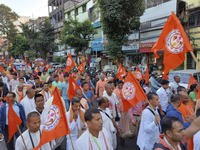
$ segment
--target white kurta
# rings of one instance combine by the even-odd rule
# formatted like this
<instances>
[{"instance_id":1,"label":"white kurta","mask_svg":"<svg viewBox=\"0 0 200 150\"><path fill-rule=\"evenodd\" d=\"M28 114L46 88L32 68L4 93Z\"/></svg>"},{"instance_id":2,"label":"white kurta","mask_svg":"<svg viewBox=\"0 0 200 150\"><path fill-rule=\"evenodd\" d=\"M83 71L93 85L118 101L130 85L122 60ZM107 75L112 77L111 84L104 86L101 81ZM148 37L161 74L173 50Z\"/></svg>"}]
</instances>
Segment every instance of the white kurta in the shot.
<instances>
[{"instance_id":1,"label":"white kurta","mask_svg":"<svg viewBox=\"0 0 200 150\"><path fill-rule=\"evenodd\" d=\"M179 84L174 81L174 82L171 83L171 87L173 87L175 91L175 94L177 94L177 89L179 86Z\"/></svg>"},{"instance_id":2,"label":"white kurta","mask_svg":"<svg viewBox=\"0 0 200 150\"><path fill-rule=\"evenodd\" d=\"M42 114L39 113L35 107L32 111L36 111L40 114L41 124L42 125L43 125L48 115L49 107L50 106L44 106L44 110L43 108Z\"/></svg>"},{"instance_id":3,"label":"white kurta","mask_svg":"<svg viewBox=\"0 0 200 150\"><path fill-rule=\"evenodd\" d=\"M98 150L98 147L88 130L84 132L80 138L76 141L75 146L75 150L92 150L89 147L89 141L91 141L91 145L93 150ZM94 137L96 141L101 149L102 150L106 150L106 144L105 144L106 142L109 150L113 150L111 139L106 129L104 127L103 130L99 132L99 134L98 138ZM103 136L104 133L104 137ZM103 138L105 137L105 139Z\"/></svg>"},{"instance_id":4,"label":"white kurta","mask_svg":"<svg viewBox=\"0 0 200 150\"><path fill-rule=\"evenodd\" d=\"M140 127L138 136L137 141L137 145L139 146L140 150L152 150L154 143L158 143L159 142L160 128L160 124L156 125L154 122L155 118L154 114L148 109L147 108L151 108L148 106L143 112L142 115ZM158 112L156 108L156 112L158 115Z\"/></svg>"},{"instance_id":5,"label":"white kurta","mask_svg":"<svg viewBox=\"0 0 200 150\"><path fill-rule=\"evenodd\" d=\"M115 150L117 146L117 140L116 133L117 133L116 129L113 124L112 120L110 119L111 118L113 118L111 114L110 115L110 110L107 108L104 110L101 109L103 112L100 111L101 115L102 115L103 123L103 127L107 130L110 135L110 136L112 139L112 145ZM105 113L107 113L110 117L110 118L109 119ZM99 107L98 109L100 109Z\"/></svg>"},{"instance_id":6,"label":"white kurta","mask_svg":"<svg viewBox=\"0 0 200 150\"><path fill-rule=\"evenodd\" d=\"M26 118L28 114L36 107L34 97L31 99L28 98L28 96L25 96L23 100L22 98L22 101L20 103L23 107L23 109L24 107Z\"/></svg>"},{"instance_id":7,"label":"white kurta","mask_svg":"<svg viewBox=\"0 0 200 150\"><path fill-rule=\"evenodd\" d=\"M69 110L66 114L67 119L69 127L71 134L70 133L71 137L71 138L73 145L73 147L78 138L78 127L80 131L81 129L84 125L85 124L86 126L86 123L82 123L81 118L80 120L80 115L78 115L78 117L76 121L76 123L74 119L70 124L70 112ZM70 140L68 135L66 136L67 140L67 145L66 149L68 150L72 150L72 148ZM84 109L80 109L84 112L85 114L85 110Z\"/></svg>"},{"instance_id":8,"label":"white kurta","mask_svg":"<svg viewBox=\"0 0 200 150\"><path fill-rule=\"evenodd\" d=\"M169 104L168 101L169 100L168 97L166 90L165 90L161 87L157 90L156 94L157 93L159 97L160 103L161 106L163 111L166 112L166 109Z\"/></svg>"},{"instance_id":9,"label":"white kurta","mask_svg":"<svg viewBox=\"0 0 200 150\"><path fill-rule=\"evenodd\" d=\"M193 140L194 146L194 150L200 150L200 131L199 131L194 135Z\"/></svg>"},{"instance_id":10,"label":"white kurta","mask_svg":"<svg viewBox=\"0 0 200 150\"><path fill-rule=\"evenodd\" d=\"M119 102L119 101L115 93L112 93L112 96L108 96L106 92L103 96L107 98L108 98L108 99L112 104L114 109L115 108L115 104L116 106ZM113 116L113 110L110 110L111 115ZM118 112L119 117L121 117L121 114ZM116 108L115 110L117 111Z\"/></svg>"},{"instance_id":11,"label":"white kurta","mask_svg":"<svg viewBox=\"0 0 200 150\"><path fill-rule=\"evenodd\" d=\"M32 150L33 148L33 147L29 134L27 129L22 135L25 141L25 143L27 147L28 150ZM40 126L40 131L38 130L36 133L30 133L35 147L38 146L38 145L40 141L40 132L41 131L42 134L42 126ZM16 141L15 150L25 150L25 149L21 136L19 136ZM42 144L41 149L44 150L51 150L50 144L48 143L47 143L43 145Z\"/></svg>"},{"instance_id":12,"label":"white kurta","mask_svg":"<svg viewBox=\"0 0 200 150\"><path fill-rule=\"evenodd\" d=\"M45 105L50 107L52 103L54 96L53 96L46 101L48 102L45 102ZM61 99L63 103L65 111L66 113L67 111L65 106L65 102L61 96Z\"/></svg>"},{"instance_id":13,"label":"white kurta","mask_svg":"<svg viewBox=\"0 0 200 150\"><path fill-rule=\"evenodd\" d=\"M4 76L6 77L1 76L3 81L3 84L4 82L7 86L9 92L10 91L10 87L8 83L8 77Z\"/></svg>"}]
</instances>

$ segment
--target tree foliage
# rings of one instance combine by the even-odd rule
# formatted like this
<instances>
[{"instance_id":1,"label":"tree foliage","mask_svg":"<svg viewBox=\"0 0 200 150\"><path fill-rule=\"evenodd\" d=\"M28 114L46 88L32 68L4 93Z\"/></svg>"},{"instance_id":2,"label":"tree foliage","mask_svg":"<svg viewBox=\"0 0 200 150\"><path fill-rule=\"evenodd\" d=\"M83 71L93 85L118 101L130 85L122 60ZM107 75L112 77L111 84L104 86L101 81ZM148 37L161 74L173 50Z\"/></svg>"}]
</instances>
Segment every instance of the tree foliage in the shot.
<instances>
[{"instance_id":1,"label":"tree foliage","mask_svg":"<svg viewBox=\"0 0 200 150\"><path fill-rule=\"evenodd\" d=\"M12 23L17 20L19 16L14 12L13 13L12 9L7 6L3 4L0 4L0 34L5 35L3 36L7 36L5 37L9 39L9 40L13 38L17 35L17 29L16 29L14 24Z\"/></svg>"},{"instance_id":2,"label":"tree foliage","mask_svg":"<svg viewBox=\"0 0 200 150\"><path fill-rule=\"evenodd\" d=\"M64 57L58 56L54 56L54 61L62 63L65 63L66 62L66 58Z\"/></svg>"},{"instance_id":3,"label":"tree foliage","mask_svg":"<svg viewBox=\"0 0 200 150\"><path fill-rule=\"evenodd\" d=\"M104 34L105 34L108 41L107 45L106 46L107 53L115 60L122 54L121 50L123 45L128 41L128 36L132 33L131 31L135 29L138 29L140 25L140 17L143 13L145 9L143 6L143 0L98 0L98 7L100 8L101 16L101 20Z\"/></svg>"},{"instance_id":4,"label":"tree foliage","mask_svg":"<svg viewBox=\"0 0 200 150\"><path fill-rule=\"evenodd\" d=\"M75 49L77 53L82 51L83 50L85 55L85 51L89 48L89 42L93 39L93 35L96 34L95 28L93 26L89 20L86 20L82 22L80 22L77 20L72 20L71 18L68 20L64 21L64 27L62 31L61 30L62 37L61 35L60 42L61 44L65 44Z\"/></svg>"}]
</instances>

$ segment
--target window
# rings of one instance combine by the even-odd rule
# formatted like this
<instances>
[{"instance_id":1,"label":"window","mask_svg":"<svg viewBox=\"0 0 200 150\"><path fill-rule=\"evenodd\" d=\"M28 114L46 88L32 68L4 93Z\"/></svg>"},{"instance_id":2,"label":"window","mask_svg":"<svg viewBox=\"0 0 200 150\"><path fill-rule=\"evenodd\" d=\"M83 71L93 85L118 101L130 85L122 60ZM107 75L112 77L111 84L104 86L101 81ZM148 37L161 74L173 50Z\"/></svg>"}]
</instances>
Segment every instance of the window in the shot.
<instances>
[{"instance_id":1,"label":"window","mask_svg":"<svg viewBox=\"0 0 200 150\"><path fill-rule=\"evenodd\" d=\"M83 13L86 12L86 4L82 6Z\"/></svg>"},{"instance_id":2,"label":"window","mask_svg":"<svg viewBox=\"0 0 200 150\"><path fill-rule=\"evenodd\" d=\"M60 12L60 17L61 21L63 19L63 15L61 10Z\"/></svg>"},{"instance_id":3,"label":"window","mask_svg":"<svg viewBox=\"0 0 200 150\"><path fill-rule=\"evenodd\" d=\"M189 26L191 27L195 26L195 15L191 15L190 17L189 15Z\"/></svg>"},{"instance_id":4,"label":"window","mask_svg":"<svg viewBox=\"0 0 200 150\"><path fill-rule=\"evenodd\" d=\"M70 18L71 12L68 12L68 18Z\"/></svg>"},{"instance_id":5,"label":"window","mask_svg":"<svg viewBox=\"0 0 200 150\"><path fill-rule=\"evenodd\" d=\"M60 6L62 4L62 0L60 0Z\"/></svg>"},{"instance_id":6,"label":"window","mask_svg":"<svg viewBox=\"0 0 200 150\"><path fill-rule=\"evenodd\" d=\"M198 14L197 19L197 26L200 26L200 14Z\"/></svg>"},{"instance_id":7,"label":"window","mask_svg":"<svg viewBox=\"0 0 200 150\"><path fill-rule=\"evenodd\" d=\"M77 17L78 13L78 8L76 8L75 14Z\"/></svg>"},{"instance_id":8,"label":"window","mask_svg":"<svg viewBox=\"0 0 200 150\"><path fill-rule=\"evenodd\" d=\"M60 22L60 16L58 11L57 16L58 22Z\"/></svg>"}]
</instances>

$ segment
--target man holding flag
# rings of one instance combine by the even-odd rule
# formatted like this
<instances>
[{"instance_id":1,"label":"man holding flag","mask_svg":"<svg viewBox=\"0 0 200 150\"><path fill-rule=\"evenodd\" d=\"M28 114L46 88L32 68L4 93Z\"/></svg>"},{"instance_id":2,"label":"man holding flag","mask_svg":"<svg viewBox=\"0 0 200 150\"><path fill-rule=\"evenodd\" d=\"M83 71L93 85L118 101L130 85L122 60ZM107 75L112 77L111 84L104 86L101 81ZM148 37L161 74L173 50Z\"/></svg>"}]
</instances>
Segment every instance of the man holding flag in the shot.
<instances>
[{"instance_id":1,"label":"man holding flag","mask_svg":"<svg viewBox=\"0 0 200 150\"><path fill-rule=\"evenodd\" d=\"M16 138L20 135L19 132L18 130L17 132L17 123L19 127L22 132L24 128L25 130L26 124L26 118L23 106L15 101L16 95L15 93L11 92L10 92L6 95L8 96L10 100L5 103L4 104L0 109L0 138L1 140L3 134L5 139L5 140L8 150L14 150L14 134ZM17 122L15 121L19 121L19 123ZM9 106L12 105L12 107Z\"/></svg>"}]
</instances>

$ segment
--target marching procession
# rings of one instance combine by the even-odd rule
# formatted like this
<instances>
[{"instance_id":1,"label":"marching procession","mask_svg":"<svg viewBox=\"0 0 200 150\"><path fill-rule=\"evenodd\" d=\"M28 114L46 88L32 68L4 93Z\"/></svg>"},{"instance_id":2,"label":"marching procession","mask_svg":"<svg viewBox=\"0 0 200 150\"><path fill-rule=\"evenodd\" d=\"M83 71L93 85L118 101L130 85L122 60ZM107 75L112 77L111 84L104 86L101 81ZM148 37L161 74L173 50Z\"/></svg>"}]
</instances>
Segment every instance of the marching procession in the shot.
<instances>
[{"instance_id":1,"label":"marching procession","mask_svg":"<svg viewBox=\"0 0 200 150\"><path fill-rule=\"evenodd\" d=\"M64 149L69 150L118 150L120 145L127 150L126 140L135 138L136 142L137 148L141 150L200 150L200 87L197 81L191 73L189 83L187 87L180 85L182 78L177 75L173 76L173 82L170 82L168 77L169 71L178 67L185 61L185 53L189 52L193 55L193 49L181 24L174 12L171 15L168 19L158 40L151 50L155 55L155 58L159 58L157 50L164 50L164 57L163 61L164 67L162 78L159 78L156 71L149 73L149 66L143 74L139 64L134 72L125 69L120 62L116 77L114 77L106 70L96 71L96 75L90 76L85 69L86 67L84 62L77 66L69 52L67 58L66 67L60 67L56 68L49 64L49 62L40 61L36 64L32 62L28 62L25 57L23 63L23 68L17 67L13 64L14 58L11 56L8 67L2 61L0 66L0 143L5 141L7 150L60 150ZM66 148L60 144L66 139ZM192 55L196 61L198 60Z\"/></svg>"}]
</instances>

